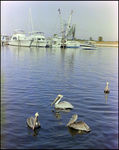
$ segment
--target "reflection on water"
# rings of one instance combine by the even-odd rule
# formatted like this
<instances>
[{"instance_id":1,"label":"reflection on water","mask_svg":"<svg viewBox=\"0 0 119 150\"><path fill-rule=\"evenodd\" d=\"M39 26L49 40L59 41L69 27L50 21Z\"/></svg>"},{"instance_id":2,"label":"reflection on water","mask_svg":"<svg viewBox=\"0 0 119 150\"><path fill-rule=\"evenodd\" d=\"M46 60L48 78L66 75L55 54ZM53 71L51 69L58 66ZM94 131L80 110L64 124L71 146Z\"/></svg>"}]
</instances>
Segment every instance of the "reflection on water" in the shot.
<instances>
[{"instance_id":1,"label":"reflection on water","mask_svg":"<svg viewBox=\"0 0 119 150\"><path fill-rule=\"evenodd\" d=\"M55 110L50 110L54 113L53 114L56 118L57 119L61 119L61 116L60 112L69 112L73 109L61 109L55 108Z\"/></svg>"},{"instance_id":2,"label":"reflection on water","mask_svg":"<svg viewBox=\"0 0 119 150\"><path fill-rule=\"evenodd\" d=\"M27 127L31 130L28 130L28 135L32 135L34 137L39 137L37 136L38 134L38 130L40 130L40 128L36 129L32 130L34 129L31 129L27 124Z\"/></svg>"},{"instance_id":3,"label":"reflection on water","mask_svg":"<svg viewBox=\"0 0 119 150\"><path fill-rule=\"evenodd\" d=\"M88 134L89 132L82 131L80 130L76 130L72 128L68 127L67 127L70 134L70 135L74 137L75 135L80 134L78 135Z\"/></svg>"},{"instance_id":4,"label":"reflection on water","mask_svg":"<svg viewBox=\"0 0 119 150\"><path fill-rule=\"evenodd\" d=\"M59 111L56 111L52 110L53 114L54 115L56 119L61 119L61 116Z\"/></svg>"},{"instance_id":5,"label":"reflection on water","mask_svg":"<svg viewBox=\"0 0 119 150\"><path fill-rule=\"evenodd\" d=\"M100 48L94 51L87 51L79 49L68 49L36 48L30 48L10 46L5 46L1 48L1 68L5 83L4 81L1 87L1 100L2 130L2 147L7 148L24 148L28 149L51 148L61 149L70 148L75 149L79 148L83 149L86 148L93 149L91 148L113 149L118 148L118 72L118 48ZM73 114L77 114L80 120L87 123L91 127L91 131L87 134L81 131L77 131L66 126L70 118ZM58 110L50 106L54 99L60 92L64 96L64 100L69 102L74 106L73 110ZM25 125L28 117L33 115L35 112L39 112L39 120L41 124L41 128L34 131ZM110 83L111 92L107 95L103 94L106 81Z\"/></svg>"},{"instance_id":6,"label":"reflection on water","mask_svg":"<svg viewBox=\"0 0 119 150\"><path fill-rule=\"evenodd\" d=\"M107 100L108 94L110 93L105 93L105 100Z\"/></svg>"}]
</instances>

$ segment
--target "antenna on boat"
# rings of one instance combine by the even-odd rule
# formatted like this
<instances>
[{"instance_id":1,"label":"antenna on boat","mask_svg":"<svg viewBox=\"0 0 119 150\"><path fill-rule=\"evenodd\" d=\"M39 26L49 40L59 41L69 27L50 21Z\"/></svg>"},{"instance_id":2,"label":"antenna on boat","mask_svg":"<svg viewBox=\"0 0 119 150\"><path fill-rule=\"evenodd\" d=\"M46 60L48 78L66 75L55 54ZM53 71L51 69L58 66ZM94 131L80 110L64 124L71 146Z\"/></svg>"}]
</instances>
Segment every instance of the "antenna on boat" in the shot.
<instances>
[{"instance_id":1,"label":"antenna on boat","mask_svg":"<svg viewBox=\"0 0 119 150\"><path fill-rule=\"evenodd\" d=\"M63 25L62 21L60 8L58 9L60 16L60 21L61 23L62 35L64 39L64 34Z\"/></svg>"},{"instance_id":2,"label":"antenna on boat","mask_svg":"<svg viewBox=\"0 0 119 150\"><path fill-rule=\"evenodd\" d=\"M29 6L29 33L30 31L30 22L32 26L32 31L34 31L33 23L32 19L31 8Z\"/></svg>"},{"instance_id":3,"label":"antenna on boat","mask_svg":"<svg viewBox=\"0 0 119 150\"><path fill-rule=\"evenodd\" d=\"M73 12L73 11L72 9L69 19L67 26L65 37L67 36L70 23L72 14Z\"/></svg>"}]
</instances>

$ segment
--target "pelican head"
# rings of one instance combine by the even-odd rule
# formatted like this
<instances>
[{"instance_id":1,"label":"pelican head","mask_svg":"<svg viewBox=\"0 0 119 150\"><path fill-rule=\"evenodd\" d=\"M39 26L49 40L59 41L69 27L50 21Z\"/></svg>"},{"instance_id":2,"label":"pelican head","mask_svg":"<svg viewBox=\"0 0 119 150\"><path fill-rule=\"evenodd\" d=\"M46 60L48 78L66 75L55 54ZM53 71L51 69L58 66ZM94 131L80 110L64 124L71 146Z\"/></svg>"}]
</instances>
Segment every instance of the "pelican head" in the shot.
<instances>
[{"instance_id":1,"label":"pelican head","mask_svg":"<svg viewBox=\"0 0 119 150\"><path fill-rule=\"evenodd\" d=\"M58 103L61 99L63 96L64 95L59 94L51 105L52 106L56 101Z\"/></svg>"},{"instance_id":2,"label":"pelican head","mask_svg":"<svg viewBox=\"0 0 119 150\"><path fill-rule=\"evenodd\" d=\"M104 89L104 93L109 93L110 91L109 87L108 86L109 83L107 81L107 84L105 88Z\"/></svg>"},{"instance_id":3,"label":"pelican head","mask_svg":"<svg viewBox=\"0 0 119 150\"><path fill-rule=\"evenodd\" d=\"M77 120L78 116L77 114L74 114L66 126L67 126L73 123Z\"/></svg>"},{"instance_id":4,"label":"pelican head","mask_svg":"<svg viewBox=\"0 0 119 150\"><path fill-rule=\"evenodd\" d=\"M35 112L35 117L38 117L39 116L38 111L36 114Z\"/></svg>"}]
</instances>

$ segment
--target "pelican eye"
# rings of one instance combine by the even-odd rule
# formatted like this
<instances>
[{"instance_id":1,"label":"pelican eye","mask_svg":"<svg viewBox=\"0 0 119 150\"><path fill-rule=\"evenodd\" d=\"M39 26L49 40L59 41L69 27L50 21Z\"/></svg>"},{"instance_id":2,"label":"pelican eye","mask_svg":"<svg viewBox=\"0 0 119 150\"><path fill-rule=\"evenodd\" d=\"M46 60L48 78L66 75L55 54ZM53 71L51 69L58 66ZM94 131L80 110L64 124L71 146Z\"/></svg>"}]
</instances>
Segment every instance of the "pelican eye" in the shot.
<instances>
[{"instance_id":1,"label":"pelican eye","mask_svg":"<svg viewBox=\"0 0 119 150\"><path fill-rule=\"evenodd\" d=\"M61 98L58 96L57 100L59 100Z\"/></svg>"}]
</instances>

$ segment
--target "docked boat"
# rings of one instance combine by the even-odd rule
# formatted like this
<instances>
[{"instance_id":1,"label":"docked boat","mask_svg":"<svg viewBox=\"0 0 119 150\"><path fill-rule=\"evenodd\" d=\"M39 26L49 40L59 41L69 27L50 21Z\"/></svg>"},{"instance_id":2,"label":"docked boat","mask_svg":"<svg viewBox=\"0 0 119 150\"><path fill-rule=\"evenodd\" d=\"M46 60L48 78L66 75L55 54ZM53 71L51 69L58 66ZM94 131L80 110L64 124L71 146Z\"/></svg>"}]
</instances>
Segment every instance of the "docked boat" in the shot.
<instances>
[{"instance_id":1,"label":"docked boat","mask_svg":"<svg viewBox=\"0 0 119 150\"><path fill-rule=\"evenodd\" d=\"M73 24L71 28L67 34L66 37L69 37L67 36L72 35L72 40L68 41L67 42L67 48L79 48L80 44L79 42L75 40L75 27L76 29L75 24Z\"/></svg>"},{"instance_id":2,"label":"docked boat","mask_svg":"<svg viewBox=\"0 0 119 150\"><path fill-rule=\"evenodd\" d=\"M96 50L97 49L96 45L95 47L93 43L95 42L91 41L85 41L83 42L85 43L81 44L80 45L83 51L84 50Z\"/></svg>"},{"instance_id":3,"label":"docked boat","mask_svg":"<svg viewBox=\"0 0 119 150\"><path fill-rule=\"evenodd\" d=\"M62 47L67 48L79 48L80 45L79 42L75 41L75 34L76 26L74 23L71 28L70 23L71 19L73 11L73 9L71 12L67 26L66 31L64 30L62 21L60 9L58 9L60 15L60 19L62 31L62 37L63 37L61 41L61 48L64 48ZM73 40L69 41L66 39L70 36L72 35L72 39Z\"/></svg>"},{"instance_id":4,"label":"docked boat","mask_svg":"<svg viewBox=\"0 0 119 150\"><path fill-rule=\"evenodd\" d=\"M30 46L33 47L31 46L36 47L46 47L46 39L44 35L44 32L36 31L32 31L34 32L29 32L30 35L29 38L31 41L31 42Z\"/></svg>"},{"instance_id":5,"label":"docked boat","mask_svg":"<svg viewBox=\"0 0 119 150\"><path fill-rule=\"evenodd\" d=\"M9 37L7 34L2 34L1 37L1 45L3 46L4 45L8 45Z\"/></svg>"},{"instance_id":6,"label":"docked boat","mask_svg":"<svg viewBox=\"0 0 119 150\"><path fill-rule=\"evenodd\" d=\"M29 38L27 36L26 38L25 31L20 29L16 29L15 31L14 29L13 35L9 41L8 40L8 45L15 46L21 46L26 47L30 47L31 40L27 39Z\"/></svg>"},{"instance_id":7,"label":"docked boat","mask_svg":"<svg viewBox=\"0 0 119 150\"><path fill-rule=\"evenodd\" d=\"M79 42L75 41L67 41L67 48L79 48L80 45Z\"/></svg>"},{"instance_id":8,"label":"docked boat","mask_svg":"<svg viewBox=\"0 0 119 150\"><path fill-rule=\"evenodd\" d=\"M52 47L52 38L48 37L47 39L46 37L46 47Z\"/></svg>"},{"instance_id":9,"label":"docked boat","mask_svg":"<svg viewBox=\"0 0 119 150\"><path fill-rule=\"evenodd\" d=\"M80 43L79 42L75 40L75 34L76 28L74 23L71 28L66 35L67 38L69 35L72 35L72 40L68 41L67 42L67 48L79 48L80 47Z\"/></svg>"},{"instance_id":10,"label":"docked boat","mask_svg":"<svg viewBox=\"0 0 119 150\"><path fill-rule=\"evenodd\" d=\"M63 39L62 37L61 42L61 48L67 48L67 39Z\"/></svg>"},{"instance_id":11,"label":"docked boat","mask_svg":"<svg viewBox=\"0 0 119 150\"><path fill-rule=\"evenodd\" d=\"M52 47L55 48L60 48L61 46L61 41L62 37L58 37L58 36L59 35L55 34L52 39L52 40L51 44L52 42Z\"/></svg>"}]
</instances>

